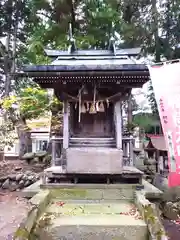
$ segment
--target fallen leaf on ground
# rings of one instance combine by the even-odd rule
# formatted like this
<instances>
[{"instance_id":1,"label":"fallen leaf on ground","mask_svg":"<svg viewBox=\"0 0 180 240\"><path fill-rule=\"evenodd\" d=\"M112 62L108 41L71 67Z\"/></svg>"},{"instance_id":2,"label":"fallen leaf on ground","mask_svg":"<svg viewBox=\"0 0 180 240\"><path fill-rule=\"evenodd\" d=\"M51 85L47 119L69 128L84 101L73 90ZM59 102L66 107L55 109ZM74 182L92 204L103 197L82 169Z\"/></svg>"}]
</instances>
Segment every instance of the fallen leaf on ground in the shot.
<instances>
[{"instance_id":1,"label":"fallen leaf on ground","mask_svg":"<svg viewBox=\"0 0 180 240\"><path fill-rule=\"evenodd\" d=\"M63 205L64 207L65 203L60 201L61 202L56 202L57 205L62 207Z\"/></svg>"}]
</instances>

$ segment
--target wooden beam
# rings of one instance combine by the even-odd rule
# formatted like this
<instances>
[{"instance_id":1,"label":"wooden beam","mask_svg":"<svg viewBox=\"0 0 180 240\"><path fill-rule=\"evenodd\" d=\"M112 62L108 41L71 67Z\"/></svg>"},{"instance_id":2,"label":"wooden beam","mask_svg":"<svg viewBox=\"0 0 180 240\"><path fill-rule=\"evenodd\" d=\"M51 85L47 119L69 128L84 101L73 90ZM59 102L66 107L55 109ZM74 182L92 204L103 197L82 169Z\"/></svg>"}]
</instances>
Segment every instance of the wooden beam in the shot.
<instances>
[{"instance_id":1,"label":"wooden beam","mask_svg":"<svg viewBox=\"0 0 180 240\"><path fill-rule=\"evenodd\" d=\"M68 106L68 101L66 100L65 99L64 103L63 107L64 105L63 120L63 149L67 149L69 146L69 116L68 109L69 111Z\"/></svg>"},{"instance_id":2,"label":"wooden beam","mask_svg":"<svg viewBox=\"0 0 180 240\"><path fill-rule=\"evenodd\" d=\"M117 149L122 149L122 123L121 108L121 102L120 100L116 102L114 108L115 121L116 133L116 145Z\"/></svg>"}]
</instances>

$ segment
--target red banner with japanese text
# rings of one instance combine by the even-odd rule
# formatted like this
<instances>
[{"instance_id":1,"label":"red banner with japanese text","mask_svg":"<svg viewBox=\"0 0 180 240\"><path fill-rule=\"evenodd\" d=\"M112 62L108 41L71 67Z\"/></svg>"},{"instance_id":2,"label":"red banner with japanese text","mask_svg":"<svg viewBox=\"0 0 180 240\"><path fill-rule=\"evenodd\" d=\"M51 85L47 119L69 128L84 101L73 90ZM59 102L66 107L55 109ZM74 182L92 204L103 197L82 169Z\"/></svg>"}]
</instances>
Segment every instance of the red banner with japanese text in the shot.
<instances>
[{"instance_id":1,"label":"red banner with japanese text","mask_svg":"<svg viewBox=\"0 0 180 240\"><path fill-rule=\"evenodd\" d=\"M149 70L152 83L159 112L161 122L165 138L166 144L168 151L168 156L169 174L168 179L169 187L177 186L180 185L180 62L175 62L177 63L172 63L164 64L160 66L149 66Z\"/></svg>"}]
</instances>

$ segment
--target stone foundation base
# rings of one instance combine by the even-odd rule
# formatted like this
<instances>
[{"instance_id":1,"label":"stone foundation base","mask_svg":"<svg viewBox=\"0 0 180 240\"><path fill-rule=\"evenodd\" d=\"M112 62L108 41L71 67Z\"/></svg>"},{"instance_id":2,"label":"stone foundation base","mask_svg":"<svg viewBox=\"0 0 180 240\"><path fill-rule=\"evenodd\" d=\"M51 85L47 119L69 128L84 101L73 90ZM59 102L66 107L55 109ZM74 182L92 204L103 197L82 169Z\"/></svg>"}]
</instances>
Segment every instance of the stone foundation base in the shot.
<instances>
[{"instance_id":1,"label":"stone foundation base","mask_svg":"<svg viewBox=\"0 0 180 240\"><path fill-rule=\"evenodd\" d=\"M75 173L84 174L88 173L97 174L120 174L122 171L122 162L123 154L122 150L120 150L112 148L69 148L66 153L67 161L67 173Z\"/></svg>"}]
</instances>

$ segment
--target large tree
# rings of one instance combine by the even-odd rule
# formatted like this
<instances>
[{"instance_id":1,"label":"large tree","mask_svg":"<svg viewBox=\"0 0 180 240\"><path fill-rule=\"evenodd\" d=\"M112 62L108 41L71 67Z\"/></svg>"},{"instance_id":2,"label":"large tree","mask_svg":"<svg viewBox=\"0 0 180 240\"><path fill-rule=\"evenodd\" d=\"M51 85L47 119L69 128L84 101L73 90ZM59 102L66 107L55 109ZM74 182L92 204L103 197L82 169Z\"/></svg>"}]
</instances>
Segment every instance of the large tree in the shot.
<instances>
[{"instance_id":1,"label":"large tree","mask_svg":"<svg viewBox=\"0 0 180 240\"><path fill-rule=\"evenodd\" d=\"M144 49L152 45L153 29L149 27L150 23L146 13L150 4L149 0L144 1L140 0L133 1L131 0L127 2L115 0L111 1L105 0L101 0L93 1L95 0L57 1L54 0L50 1L41 0L41 5L38 1L34 1L33 10L40 20L35 25L31 37L27 40L31 50L28 53L28 59L34 62L38 62L40 54L45 46L51 48L67 49L68 43L67 35L69 22L72 23L73 34L75 35L77 47L82 48L98 48L100 49L107 48L109 44L108 40L112 30L112 21L114 24L114 30L121 36L117 39L117 44L124 47L133 47L140 46Z\"/></svg>"},{"instance_id":2,"label":"large tree","mask_svg":"<svg viewBox=\"0 0 180 240\"><path fill-rule=\"evenodd\" d=\"M27 79L15 79L15 73L17 68L21 65L26 62L30 63L27 59L25 54L28 48L27 42L30 37L34 27L40 20L37 14L33 11L34 1L28 0L5 0L0 3L0 67L0 87L1 97L3 100L3 104L0 106L3 106L4 117L5 121L11 120L15 127L16 127L20 142L20 155L27 151L28 140L30 139L30 135L26 125L26 117L22 111L21 107L21 113L17 116L17 110L12 107L7 108L7 103L11 104L14 100L21 99L21 103L26 103L22 100L25 98L21 95L28 92L22 90L24 87L31 86L32 82ZM41 93L40 89L38 89L39 93L37 92L31 92L36 95L34 96L37 100L37 93L39 97ZM33 106L32 102L28 98L29 103ZM43 99L38 99L40 104ZM36 113L40 114L37 108ZM32 112L28 112L33 116ZM28 105L27 102L24 106ZM25 81L27 83L24 85ZM28 107L26 110L28 111Z\"/></svg>"},{"instance_id":3,"label":"large tree","mask_svg":"<svg viewBox=\"0 0 180 240\"><path fill-rule=\"evenodd\" d=\"M48 115L50 111L61 111L62 109L62 104L53 96L49 95L48 91L44 90L37 86L36 87L32 86L34 87L30 87L19 90L18 93L5 98L1 101L2 106L2 110L3 109L7 112L10 119L16 128L19 140L20 140L20 144L19 155L21 158L28 150L30 144L31 146L30 130L27 126L27 120L32 120L38 118L42 116L44 117Z\"/></svg>"},{"instance_id":4,"label":"large tree","mask_svg":"<svg viewBox=\"0 0 180 240\"><path fill-rule=\"evenodd\" d=\"M0 50L1 48L0 55L1 59L0 63L0 67L4 76L4 85L1 90L2 95L8 96L13 89L14 79L14 75L17 63L17 59L20 59L19 56L22 46L25 45L29 31L28 32L29 26L28 21L30 20L31 12L28 6L28 0L5 0L0 2L0 12Z\"/></svg>"},{"instance_id":5,"label":"large tree","mask_svg":"<svg viewBox=\"0 0 180 240\"><path fill-rule=\"evenodd\" d=\"M155 116L159 117L159 115L157 103L156 101L154 92L152 83L153 82L149 81L148 92L147 96L152 112Z\"/></svg>"},{"instance_id":6,"label":"large tree","mask_svg":"<svg viewBox=\"0 0 180 240\"><path fill-rule=\"evenodd\" d=\"M176 59L180 57L180 47L179 43L180 31L180 19L179 15L180 7L180 0L170 0L162 1L157 10L155 3L159 1L152 0L152 4L153 2L154 25L153 25L155 29L155 36L156 42L155 47L154 62L158 62L166 60ZM152 111L154 115L159 116L158 111L157 105L153 89L152 82L150 81L148 89L148 95L147 95Z\"/></svg>"}]
</instances>

